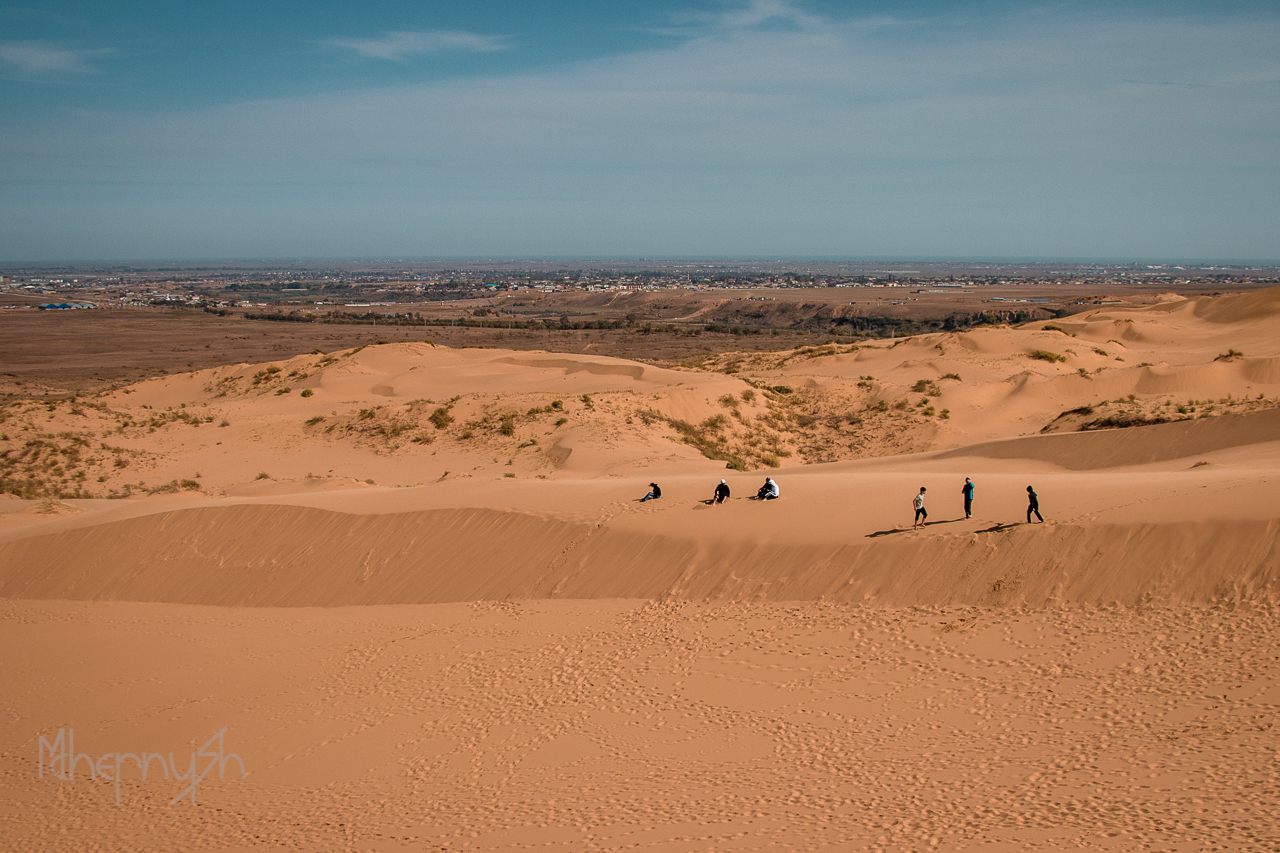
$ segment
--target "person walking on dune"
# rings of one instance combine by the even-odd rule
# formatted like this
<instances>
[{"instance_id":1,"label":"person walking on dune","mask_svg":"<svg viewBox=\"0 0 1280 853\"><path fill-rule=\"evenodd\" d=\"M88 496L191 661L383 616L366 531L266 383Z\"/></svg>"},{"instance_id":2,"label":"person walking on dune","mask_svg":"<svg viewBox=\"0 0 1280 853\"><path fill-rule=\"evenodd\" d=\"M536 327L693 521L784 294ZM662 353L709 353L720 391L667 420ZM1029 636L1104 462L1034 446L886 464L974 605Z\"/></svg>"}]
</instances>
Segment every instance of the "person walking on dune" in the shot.
<instances>
[{"instance_id":1,"label":"person walking on dune","mask_svg":"<svg viewBox=\"0 0 1280 853\"><path fill-rule=\"evenodd\" d=\"M721 504L728 500L730 496L730 490L725 479L721 479L720 483L715 488L712 504Z\"/></svg>"},{"instance_id":2,"label":"person walking on dune","mask_svg":"<svg viewBox=\"0 0 1280 853\"><path fill-rule=\"evenodd\" d=\"M661 496L661 490L657 483L651 483L649 493L639 500L642 502L660 498Z\"/></svg>"},{"instance_id":3,"label":"person walking on dune","mask_svg":"<svg viewBox=\"0 0 1280 853\"><path fill-rule=\"evenodd\" d=\"M965 519L971 518L972 505L975 487L969 478L966 477L962 490L964 505Z\"/></svg>"},{"instance_id":4,"label":"person walking on dune","mask_svg":"<svg viewBox=\"0 0 1280 853\"><path fill-rule=\"evenodd\" d=\"M913 502L915 513L913 524L913 530L925 525L927 522L927 511L925 508L925 497L926 487L921 486L919 492L916 496Z\"/></svg>"},{"instance_id":5,"label":"person walking on dune","mask_svg":"<svg viewBox=\"0 0 1280 853\"><path fill-rule=\"evenodd\" d=\"M1027 510L1027 516L1026 520L1029 525L1032 515L1034 513L1039 522L1043 524L1044 520L1039 510L1038 496L1030 484L1027 489L1029 503Z\"/></svg>"}]
</instances>

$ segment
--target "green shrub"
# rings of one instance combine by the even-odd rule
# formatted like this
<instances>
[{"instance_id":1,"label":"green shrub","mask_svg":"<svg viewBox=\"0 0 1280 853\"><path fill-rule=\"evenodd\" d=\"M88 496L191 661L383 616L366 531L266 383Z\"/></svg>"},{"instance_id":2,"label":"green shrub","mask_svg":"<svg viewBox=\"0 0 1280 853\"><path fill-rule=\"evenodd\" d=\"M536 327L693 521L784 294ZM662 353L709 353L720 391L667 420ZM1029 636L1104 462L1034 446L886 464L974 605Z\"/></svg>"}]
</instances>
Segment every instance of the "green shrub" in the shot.
<instances>
[{"instance_id":1,"label":"green shrub","mask_svg":"<svg viewBox=\"0 0 1280 853\"><path fill-rule=\"evenodd\" d=\"M1037 349L1029 352L1028 356L1033 359L1040 360L1052 363L1067 361L1066 357L1052 352Z\"/></svg>"}]
</instances>

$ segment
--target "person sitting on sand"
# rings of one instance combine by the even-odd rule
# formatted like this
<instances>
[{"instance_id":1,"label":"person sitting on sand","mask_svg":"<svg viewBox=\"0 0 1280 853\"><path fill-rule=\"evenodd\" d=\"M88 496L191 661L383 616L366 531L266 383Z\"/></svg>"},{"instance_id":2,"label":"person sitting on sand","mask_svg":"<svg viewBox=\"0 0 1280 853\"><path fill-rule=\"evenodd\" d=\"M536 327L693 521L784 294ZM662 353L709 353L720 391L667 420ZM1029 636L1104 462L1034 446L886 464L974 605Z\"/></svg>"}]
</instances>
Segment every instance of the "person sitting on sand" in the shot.
<instances>
[{"instance_id":1,"label":"person sitting on sand","mask_svg":"<svg viewBox=\"0 0 1280 853\"><path fill-rule=\"evenodd\" d=\"M971 518L972 503L974 494L975 486L967 476L962 489L964 504L965 519Z\"/></svg>"},{"instance_id":2,"label":"person sitting on sand","mask_svg":"<svg viewBox=\"0 0 1280 853\"><path fill-rule=\"evenodd\" d=\"M914 499L913 503L915 514L913 525L913 530L927 523L927 510L925 509L924 500L926 487L921 486L919 492Z\"/></svg>"},{"instance_id":3,"label":"person sitting on sand","mask_svg":"<svg viewBox=\"0 0 1280 853\"><path fill-rule=\"evenodd\" d=\"M1026 490L1028 494L1028 498L1029 502L1027 510L1027 516L1026 520L1028 524L1031 523L1031 516L1034 513L1039 522L1043 524L1044 520L1041 515L1038 502L1038 496L1033 487L1029 485Z\"/></svg>"},{"instance_id":4,"label":"person sitting on sand","mask_svg":"<svg viewBox=\"0 0 1280 853\"><path fill-rule=\"evenodd\" d=\"M649 493L639 500L642 502L660 498L661 496L661 490L657 483L651 483Z\"/></svg>"},{"instance_id":5,"label":"person sitting on sand","mask_svg":"<svg viewBox=\"0 0 1280 853\"><path fill-rule=\"evenodd\" d=\"M720 483L716 486L712 503L717 504L725 503L730 496L730 490L725 479L721 479Z\"/></svg>"},{"instance_id":6,"label":"person sitting on sand","mask_svg":"<svg viewBox=\"0 0 1280 853\"><path fill-rule=\"evenodd\" d=\"M767 477L765 482L758 491L757 496L757 500L768 500L777 499L780 495L778 484L771 477Z\"/></svg>"}]
</instances>

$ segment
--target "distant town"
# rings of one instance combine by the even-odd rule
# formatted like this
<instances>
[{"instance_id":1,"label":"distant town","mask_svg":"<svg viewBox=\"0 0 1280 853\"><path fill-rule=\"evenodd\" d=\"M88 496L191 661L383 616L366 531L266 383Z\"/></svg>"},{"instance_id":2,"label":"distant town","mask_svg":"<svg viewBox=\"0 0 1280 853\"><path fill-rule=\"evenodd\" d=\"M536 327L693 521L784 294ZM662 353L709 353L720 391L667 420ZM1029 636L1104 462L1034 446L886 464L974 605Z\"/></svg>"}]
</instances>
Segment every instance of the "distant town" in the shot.
<instances>
[{"instance_id":1,"label":"distant town","mask_svg":"<svg viewBox=\"0 0 1280 853\"><path fill-rule=\"evenodd\" d=\"M79 266L0 269L0 293L4 308L84 309L183 306L223 309L338 309L470 300L497 294L582 293L827 288L894 288L935 293L995 286L1060 287L1074 293L1117 288L1141 290L1234 289L1280 284L1280 266L1139 264L925 263L645 262L476 262L460 264L382 262L280 265L236 264L154 266Z\"/></svg>"}]
</instances>

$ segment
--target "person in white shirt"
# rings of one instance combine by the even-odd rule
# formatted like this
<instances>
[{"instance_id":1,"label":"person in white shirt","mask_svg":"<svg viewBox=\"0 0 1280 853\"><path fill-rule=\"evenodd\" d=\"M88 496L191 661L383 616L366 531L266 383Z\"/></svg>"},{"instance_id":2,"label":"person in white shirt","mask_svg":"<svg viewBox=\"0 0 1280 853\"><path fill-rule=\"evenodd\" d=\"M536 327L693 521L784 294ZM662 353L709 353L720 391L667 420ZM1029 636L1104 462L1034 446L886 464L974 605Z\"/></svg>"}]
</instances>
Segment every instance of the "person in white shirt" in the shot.
<instances>
[{"instance_id":1,"label":"person in white shirt","mask_svg":"<svg viewBox=\"0 0 1280 853\"><path fill-rule=\"evenodd\" d=\"M757 496L757 500L768 500L777 499L780 495L778 484L771 477L767 477L765 482L759 490Z\"/></svg>"},{"instance_id":2,"label":"person in white shirt","mask_svg":"<svg viewBox=\"0 0 1280 853\"><path fill-rule=\"evenodd\" d=\"M922 485L919 492L916 496L913 503L915 512L915 516L913 524L913 529L923 526L927 523L927 512L924 503L926 488Z\"/></svg>"}]
</instances>

